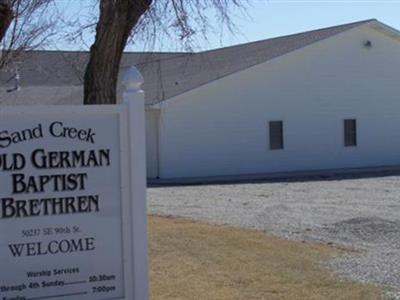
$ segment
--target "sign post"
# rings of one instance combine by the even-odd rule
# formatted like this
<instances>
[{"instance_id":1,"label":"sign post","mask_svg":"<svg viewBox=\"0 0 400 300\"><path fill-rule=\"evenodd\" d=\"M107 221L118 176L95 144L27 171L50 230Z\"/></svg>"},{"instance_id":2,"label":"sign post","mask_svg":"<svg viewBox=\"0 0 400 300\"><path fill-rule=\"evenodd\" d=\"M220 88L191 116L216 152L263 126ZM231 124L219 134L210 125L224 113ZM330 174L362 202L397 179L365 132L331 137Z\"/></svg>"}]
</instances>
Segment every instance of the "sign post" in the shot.
<instances>
[{"instance_id":1,"label":"sign post","mask_svg":"<svg viewBox=\"0 0 400 300\"><path fill-rule=\"evenodd\" d=\"M136 71L132 68L126 73L124 103L120 105L84 106L38 106L1 108L0 113L0 300L76 299L101 300L117 299L132 300L148 299L148 286L145 184L144 115L144 101L140 86L132 76Z\"/></svg>"}]
</instances>

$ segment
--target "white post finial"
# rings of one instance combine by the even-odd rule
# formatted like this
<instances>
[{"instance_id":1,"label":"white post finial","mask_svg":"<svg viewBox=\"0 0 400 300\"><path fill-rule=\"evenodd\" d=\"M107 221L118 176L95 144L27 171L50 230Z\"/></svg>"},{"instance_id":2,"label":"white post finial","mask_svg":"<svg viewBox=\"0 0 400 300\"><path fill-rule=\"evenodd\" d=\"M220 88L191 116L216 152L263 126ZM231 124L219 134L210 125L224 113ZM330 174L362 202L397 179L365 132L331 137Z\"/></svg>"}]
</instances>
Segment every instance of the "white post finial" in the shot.
<instances>
[{"instance_id":1,"label":"white post finial","mask_svg":"<svg viewBox=\"0 0 400 300\"><path fill-rule=\"evenodd\" d=\"M124 91L125 92L132 92L141 90L141 86L144 82L144 78L143 77L137 68L133 66L130 66L125 72L123 76L122 83Z\"/></svg>"}]
</instances>

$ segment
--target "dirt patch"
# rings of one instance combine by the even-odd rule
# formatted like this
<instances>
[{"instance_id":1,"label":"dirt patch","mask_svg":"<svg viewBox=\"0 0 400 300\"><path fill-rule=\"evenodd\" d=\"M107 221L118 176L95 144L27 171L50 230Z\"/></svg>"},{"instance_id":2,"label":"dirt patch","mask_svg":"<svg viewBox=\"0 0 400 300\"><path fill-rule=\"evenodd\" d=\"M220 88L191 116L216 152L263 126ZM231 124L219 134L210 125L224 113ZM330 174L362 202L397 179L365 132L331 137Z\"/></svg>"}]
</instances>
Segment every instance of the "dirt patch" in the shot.
<instances>
[{"instance_id":1,"label":"dirt patch","mask_svg":"<svg viewBox=\"0 0 400 300\"><path fill-rule=\"evenodd\" d=\"M321 231L325 231L325 233L320 233L326 235L331 236L332 239L341 240L341 242L350 242L355 243L359 242L366 243L384 243L398 247L400 246L400 221L393 221L377 217L358 217L356 218L352 218L331 224L321 229Z\"/></svg>"}]
</instances>

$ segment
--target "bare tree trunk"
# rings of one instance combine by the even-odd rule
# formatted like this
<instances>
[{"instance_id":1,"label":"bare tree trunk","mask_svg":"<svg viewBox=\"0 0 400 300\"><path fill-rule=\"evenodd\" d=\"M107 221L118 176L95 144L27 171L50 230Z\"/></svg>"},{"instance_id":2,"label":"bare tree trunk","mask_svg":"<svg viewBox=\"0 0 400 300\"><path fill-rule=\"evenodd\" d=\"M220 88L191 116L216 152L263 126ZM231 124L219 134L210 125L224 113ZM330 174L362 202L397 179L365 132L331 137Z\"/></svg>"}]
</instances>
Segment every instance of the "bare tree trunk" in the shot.
<instances>
[{"instance_id":1,"label":"bare tree trunk","mask_svg":"<svg viewBox=\"0 0 400 300\"><path fill-rule=\"evenodd\" d=\"M0 1L0 42L2 41L13 19L13 12L12 8L8 2L4 1Z\"/></svg>"},{"instance_id":2,"label":"bare tree trunk","mask_svg":"<svg viewBox=\"0 0 400 300\"><path fill-rule=\"evenodd\" d=\"M98 23L96 27L96 34L95 41L90 50L90 58L86 70L84 78L84 104L116 104L116 94L118 75L122 54L130 34L142 15L148 10L153 0L100 0L100 15Z\"/></svg>"}]
</instances>

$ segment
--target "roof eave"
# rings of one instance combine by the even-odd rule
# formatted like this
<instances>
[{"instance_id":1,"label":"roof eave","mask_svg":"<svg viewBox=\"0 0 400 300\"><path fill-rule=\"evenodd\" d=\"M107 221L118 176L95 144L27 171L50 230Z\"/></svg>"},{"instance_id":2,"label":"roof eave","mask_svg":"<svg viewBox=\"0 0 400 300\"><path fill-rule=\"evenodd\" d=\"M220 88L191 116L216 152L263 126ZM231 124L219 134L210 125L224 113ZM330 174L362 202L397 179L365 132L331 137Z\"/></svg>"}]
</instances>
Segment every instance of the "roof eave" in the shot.
<instances>
[{"instance_id":1,"label":"roof eave","mask_svg":"<svg viewBox=\"0 0 400 300\"><path fill-rule=\"evenodd\" d=\"M367 23L370 27L374 29L384 33L393 38L400 41L400 31L381 22L377 20L370 21L372 22Z\"/></svg>"}]
</instances>

